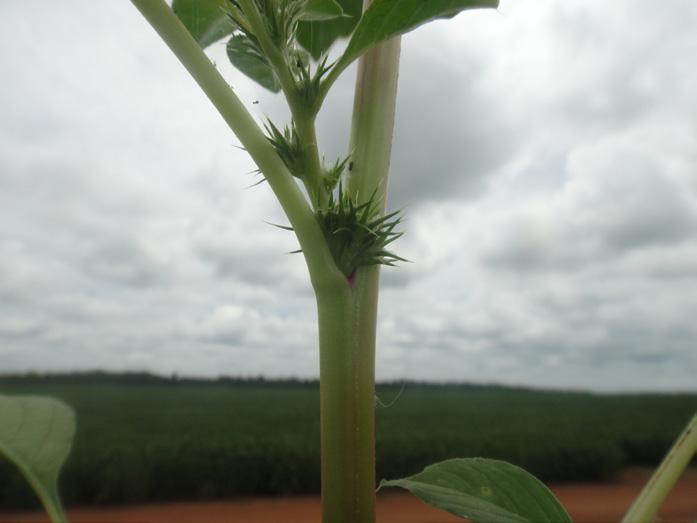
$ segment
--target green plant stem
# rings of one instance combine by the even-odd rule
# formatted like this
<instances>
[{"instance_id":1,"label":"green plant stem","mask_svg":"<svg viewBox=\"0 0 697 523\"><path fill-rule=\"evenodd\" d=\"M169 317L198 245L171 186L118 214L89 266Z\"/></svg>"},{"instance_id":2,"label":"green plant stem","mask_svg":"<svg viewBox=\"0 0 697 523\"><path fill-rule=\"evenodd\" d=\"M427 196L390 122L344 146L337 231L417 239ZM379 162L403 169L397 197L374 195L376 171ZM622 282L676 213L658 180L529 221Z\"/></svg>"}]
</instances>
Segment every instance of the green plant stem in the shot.
<instances>
[{"instance_id":1,"label":"green plant stem","mask_svg":"<svg viewBox=\"0 0 697 523\"><path fill-rule=\"evenodd\" d=\"M44 496L40 496L43 505L52 523L69 523L68 519L62 507L59 496L49 502L42 497Z\"/></svg>"},{"instance_id":2,"label":"green plant stem","mask_svg":"<svg viewBox=\"0 0 697 523\"><path fill-rule=\"evenodd\" d=\"M23 460L14 453L3 447L0 452L0 457L3 453L18 465L20 470L35 492L49 517L52 523L69 523L67 516L63 508L56 484L52 485L52 490L47 490L31 470L25 465Z\"/></svg>"},{"instance_id":3,"label":"green plant stem","mask_svg":"<svg viewBox=\"0 0 697 523\"><path fill-rule=\"evenodd\" d=\"M305 106L298 95L296 85L283 52L275 45L264 24L262 17L253 0L238 0L264 53L277 75L291 112L304 151L306 171L303 175L303 180L313 205L324 201L325 197L321 181L323 174L320 160L315 128L315 115L310 108Z\"/></svg>"},{"instance_id":4,"label":"green plant stem","mask_svg":"<svg viewBox=\"0 0 697 523\"><path fill-rule=\"evenodd\" d=\"M306 174L310 188L307 189L313 206L321 205L326 202L328 195L324 189L323 182L324 174L319 156L319 150L316 136L315 121L315 117L307 114L303 110L301 114L294 113L293 118L295 122L297 131L303 145L303 149L305 157Z\"/></svg>"},{"instance_id":5,"label":"green plant stem","mask_svg":"<svg viewBox=\"0 0 697 523\"><path fill-rule=\"evenodd\" d=\"M697 451L697 415L695 415L666 456L623 519L621 523L650 523L654 518L663 502Z\"/></svg>"},{"instance_id":6,"label":"green plant stem","mask_svg":"<svg viewBox=\"0 0 697 523\"><path fill-rule=\"evenodd\" d=\"M30 469L26 467L22 459L12 452L4 448L0 453L0 457L4 453L19 465L20 470L29 483L41 502L52 523L69 523L61 502L55 482L52 490L47 490Z\"/></svg>"},{"instance_id":7,"label":"green plant stem","mask_svg":"<svg viewBox=\"0 0 697 523\"><path fill-rule=\"evenodd\" d=\"M356 310L354 293L347 280L342 287L331 292L317 293L320 341L320 388L322 519L323 523L373 523L375 507L374 416L374 337L372 344L365 344L360 334L364 327Z\"/></svg>"},{"instance_id":8,"label":"green plant stem","mask_svg":"<svg viewBox=\"0 0 697 523\"><path fill-rule=\"evenodd\" d=\"M320 383L322 518L323 523L375 523L375 348L379 270L376 266L364 269L352 286L347 280L343 286L317 295L320 336Z\"/></svg>"},{"instance_id":9,"label":"green plant stem","mask_svg":"<svg viewBox=\"0 0 697 523\"><path fill-rule=\"evenodd\" d=\"M167 4L162 0L132 0L132 2L170 48L205 93L263 173L285 212L297 236L307 263L313 286L316 290L327 286L331 287L345 279L336 266L324 240L323 234L311 208L289 172L250 114Z\"/></svg>"},{"instance_id":10,"label":"green plant stem","mask_svg":"<svg viewBox=\"0 0 697 523\"><path fill-rule=\"evenodd\" d=\"M318 294L320 333L320 382L322 442L322 503L323 523L375 523L375 342L378 299L379 267L360 267L351 283L331 294ZM354 194L366 201L378 187L383 210L392 141L400 46L398 38L380 45L365 55L359 64L352 128L352 169L349 185Z\"/></svg>"},{"instance_id":11,"label":"green plant stem","mask_svg":"<svg viewBox=\"0 0 697 523\"><path fill-rule=\"evenodd\" d=\"M385 211L386 195L394 125L401 39L397 37L387 41L369 51L359 60L355 93L351 137L351 145L353 165L349 180L349 191L360 202L367 201L376 190L381 204L380 210Z\"/></svg>"}]
</instances>

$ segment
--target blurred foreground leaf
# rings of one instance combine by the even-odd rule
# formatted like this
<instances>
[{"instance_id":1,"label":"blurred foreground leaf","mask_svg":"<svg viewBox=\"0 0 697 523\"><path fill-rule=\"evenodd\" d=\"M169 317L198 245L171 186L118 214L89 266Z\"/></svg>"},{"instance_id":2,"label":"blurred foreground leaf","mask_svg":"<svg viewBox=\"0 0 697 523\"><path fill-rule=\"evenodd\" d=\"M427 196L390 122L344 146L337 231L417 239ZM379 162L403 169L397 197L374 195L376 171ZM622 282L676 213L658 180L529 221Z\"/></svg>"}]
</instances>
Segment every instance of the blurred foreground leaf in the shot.
<instances>
[{"instance_id":1,"label":"blurred foreground leaf","mask_svg":"<svg viewBox=\"0 0 697 523\"><path fill-rule=\"evenodd\" d=\"M65 523L67 519L62 509L57 487L57 482L60 471L70 452L75 431L75 416L73 410L63 402L49 397L27 396L0 396L0 456L5 456L17 466L39 497L54 523Z\"/></svg>"},{"instance_id":2,"label":"blurred foreground leaf","mask_svg":"<svg viewBox=\"0 0 697 523\"><path fill-rule=\"evenodd\" d=\"M406 478L381 482L379 488L388 487L400 487L408 490L426 503L477 523L571 523L570 517L549 489L533 476L517 466L501 461L479 458L453 459L428 466L422 472Z\"/></svg>"}]
</instances>

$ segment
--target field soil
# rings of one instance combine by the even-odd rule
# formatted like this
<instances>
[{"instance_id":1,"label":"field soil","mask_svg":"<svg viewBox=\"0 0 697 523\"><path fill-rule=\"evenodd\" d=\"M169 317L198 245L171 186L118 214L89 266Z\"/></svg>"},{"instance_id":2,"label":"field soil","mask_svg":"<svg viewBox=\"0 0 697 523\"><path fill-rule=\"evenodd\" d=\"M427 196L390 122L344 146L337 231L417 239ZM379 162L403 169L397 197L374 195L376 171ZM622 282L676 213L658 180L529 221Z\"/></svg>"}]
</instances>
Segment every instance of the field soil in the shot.
<instances>
[{"instance_id":1,"label":"field soil","mask_svg":"<svg viewBox=\"0 0 697 523\"><path fill-rule=\"evenodd\" d=\"M174 503L114 508L77 508L69 511L70 523L311 523L320 521L320 503L318 497L294 497L290 498L261 498L224 502L186 503ZM591 483L552 485L552 489L567 509L576 523L613 523L618 522L649 477L650 472L638 469L625 470L613 483L595 484ZM410 495L397 492L390 492L378 495L378 523L454 523L462 520L430 507ZM657 523L692 523L697 520L697 468L687 471L662 508ZM13 513L0 513L0 523L45 523L49 520L41 514Z\"/></svg>"}]
</instances>

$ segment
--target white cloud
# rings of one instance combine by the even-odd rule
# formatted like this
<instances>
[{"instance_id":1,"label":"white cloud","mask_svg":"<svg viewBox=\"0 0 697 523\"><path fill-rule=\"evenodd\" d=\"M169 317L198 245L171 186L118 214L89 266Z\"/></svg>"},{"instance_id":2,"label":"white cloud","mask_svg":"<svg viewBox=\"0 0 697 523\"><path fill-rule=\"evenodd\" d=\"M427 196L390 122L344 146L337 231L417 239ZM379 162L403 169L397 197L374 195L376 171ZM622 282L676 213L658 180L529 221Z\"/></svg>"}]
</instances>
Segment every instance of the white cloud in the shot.
<instances>
[{"instance_id":1,"label":"white cloud","mask_svg":"<svg viewBox=\"0 0 697 523\"><path fill-rule=\"evenodd\" d=\"M499 12L470 12L416 31L405 38L391 185L390 206L405 207L405 235L396 248L414 263L384 271L379 326L378 375L383 378L447 379L612 389L694 389L697 294L697 114L695 66L697 7L689 0L629 2L520 0L503 2ZM313 298L301 257L284 254L297 247L292 235L263 222L287 223L266 185L245 190L254 180L251 161L184 70L129 3L0 3L0 199L0 370L143 369L167 373L315 376L318 368ZM353 81L351 71L342 78L318 121L328 160L346 153ZM280 99L262 91L226 64L222 45L210 51L219 68L255 114L282 122L288 117Z\"/></svg>"}]
</instances>

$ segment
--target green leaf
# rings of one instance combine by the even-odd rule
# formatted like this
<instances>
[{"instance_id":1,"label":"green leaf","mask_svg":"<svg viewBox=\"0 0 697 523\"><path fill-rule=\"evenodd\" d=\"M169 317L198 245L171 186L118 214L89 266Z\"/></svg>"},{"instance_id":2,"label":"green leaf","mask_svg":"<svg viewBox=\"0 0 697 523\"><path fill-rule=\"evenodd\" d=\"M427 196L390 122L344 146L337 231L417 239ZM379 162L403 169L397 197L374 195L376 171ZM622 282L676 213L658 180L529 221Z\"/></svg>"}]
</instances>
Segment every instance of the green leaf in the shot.
<instances>
[{"instance_id":1,"label":"green leaf","mask_svg":"<svg viewBox=\"0 0 697 523\"><path fill-rule=\"evenodd\" d=\"M251 41L248 36L241 34L232 36L227 44L227 54L230 61L236 68L263 87L277 94L281 89L281 85L271 65L265 56L261 54L257 47Z\"/></svg>"},{"instance_id":2,"label":"green leaf","mask_svg":"<svg viewBox=\"0 0 697 523\"><path fill-rule=\"evenodd\" d=\"M361 16L362 8L362 0L336 0L344 14L342 17L329 20L315 21L301 21L298 26L297 35L297 40L303 48L310 52L313 58L317 60L325 53L338 38L349 36L356 26Z\"/></svg>"},{"instance_id":3,"label":"green leaf","mask_svg":"<svg viewBox=\"0 0 697 523\"><path fill-rule=\"evenodd\" d=\"M388 487L400 487L408 490L428 504L477 523L571 523L571 519L558 501L548 488L533 476L520 468L505 462L481 458L447 460L427 467L420 473L401 479L381 482L379 488Z\"/></svg>"},{"instance_id":4,"label":"green leaf","mask_svg":"<svg viewBox=\"0 0 697 523\"><path fill-rule=\"evenodd\" d=\"M0 456L4 455L17 466L36 492L54 523L67 522L60 503L57 486L57 482L60 471L70 452L75 430L75 416L73 410L63 402L52 398L29 396L0 396Z\"/></svg>"},{"instance_id":5,"label":"green leaf","mask_svg":"<svg viewBox=\"0 0 697 523\"><path fill-rule=\"evenodd\" d=\"M499 0L374 0L363 15L354 32L347 48L340 61L344 67L352 62L371 47L391 37L409 32L419 26L436 19L453 17L463 10L479 8L494 8L498 7Z\"/></svg>"},{"instance_id":6,"label":"green leaf","mask_svg":"<svg viewBox=\"0 0 697 523\"><path fill-rule=\"evenodd\" d=\"M307 21L324 21L346 16L340 4L333 0L308 0L304 7L303 12L300 17L300 20Z\"/></svg>"},{"instance_id":7,"label":"green leaf","mask_svg":"<svg viewBox=\"0 0 697 523\"><path fill-rule=\"evenodd\" d=\"M226 0L173 0L172 9L183 24L202 48L206 47L225 37L233 32L235 25L226 14Z\"/></svg>"}]
</instances>

